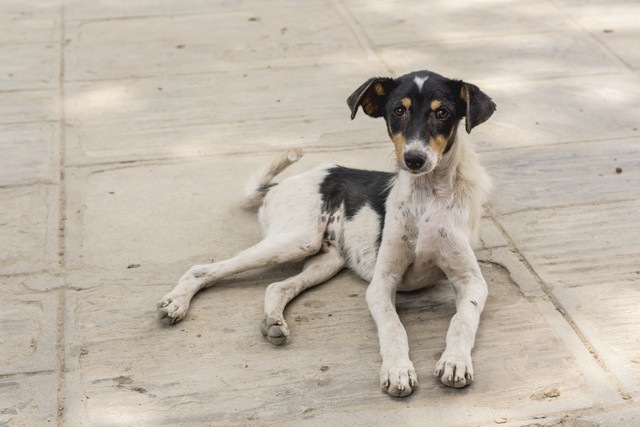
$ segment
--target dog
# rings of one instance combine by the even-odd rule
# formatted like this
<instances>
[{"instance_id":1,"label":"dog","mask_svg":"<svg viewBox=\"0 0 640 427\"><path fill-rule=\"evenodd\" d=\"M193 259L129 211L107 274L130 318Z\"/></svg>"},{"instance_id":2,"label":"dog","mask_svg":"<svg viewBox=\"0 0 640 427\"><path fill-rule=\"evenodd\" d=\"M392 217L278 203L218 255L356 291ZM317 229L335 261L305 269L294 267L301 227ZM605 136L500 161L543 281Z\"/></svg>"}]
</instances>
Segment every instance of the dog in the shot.
<instances>
[{"instance_id":1,"label":"dog","mask_svg":"<svg viewBox=\"0 0 640 427\"><path fill-rule=\"evenodd\" d=\"M392 396L403 397L410 395L418 384L416 372L410 359L407 335L395 309L396 291L409 291L430 286L446 278L454 288L456 310L447 332L445 349L435 368L435 374L445 385L460 388L472 383L474 376L471 354L488 290L472 248L477 239L483 203L490 189L490 182L471 147L457 135L458 125L464 117L467 133L491 117L496 108L494 102L474 84L449 79L430 71L419 71L396 78L374 77L362 84L347 100L353 120L359 107L372 118L383 117L395 149L397 169L394 173L352 169L332 164L324 165L274 183L273 178L298 159L302 152L293 150L283 154L250 182L245 199L245 207L259 209L258 216L265 236L262 241L227 260L190 268L180 279L176 287L162 298L157 307L160 320L172 324L184 319L192 298L198 291L234 274L260 267L294 261L306 260L300 274L267 286L265 298L265 316L260 325L261 333L274 345L286 344L290 333L283 314L286 305L302 291L327 281L346 266L369 283L365 299L377 327L382 360L380 387Z\"/></svg>"}]
</instances>

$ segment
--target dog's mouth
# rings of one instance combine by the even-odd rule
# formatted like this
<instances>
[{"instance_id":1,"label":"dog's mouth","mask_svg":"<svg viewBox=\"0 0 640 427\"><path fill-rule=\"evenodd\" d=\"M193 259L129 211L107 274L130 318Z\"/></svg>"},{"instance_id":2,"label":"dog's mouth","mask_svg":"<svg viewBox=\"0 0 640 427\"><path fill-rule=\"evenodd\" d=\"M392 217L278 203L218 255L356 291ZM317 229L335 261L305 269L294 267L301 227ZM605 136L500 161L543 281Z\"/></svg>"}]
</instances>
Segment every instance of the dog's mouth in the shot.
<instances>
[{"instance_id":1,"label":"dog's mouth","mask_svg":"<svg viewBox=\"0 0 640 427\"><path fill-rule=\"evenodd\" d=\"M433 171L431 170L433 169L428 169L414 170L406 168L402 168L414 176L419 176L427 174Z\"/></svg>"}]
</instances>

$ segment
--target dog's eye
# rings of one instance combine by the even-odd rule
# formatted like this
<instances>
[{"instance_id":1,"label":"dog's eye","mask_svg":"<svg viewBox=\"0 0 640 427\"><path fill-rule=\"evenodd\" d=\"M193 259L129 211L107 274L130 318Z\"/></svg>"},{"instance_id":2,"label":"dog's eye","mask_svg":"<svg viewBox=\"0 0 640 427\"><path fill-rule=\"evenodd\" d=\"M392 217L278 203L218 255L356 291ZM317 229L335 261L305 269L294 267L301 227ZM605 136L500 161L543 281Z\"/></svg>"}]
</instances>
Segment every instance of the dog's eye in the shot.
<instances>
[{"instance_id":1,"label":"dog's eye","mask_svg":"<svg viewBox=\"0 0 640 427\"><path fill-rule=\"evenodd\" d=\"M446 110L443 108L439 108L435 113L437 119L441 120L445 120L449 118L450 113Z\"/></svg>"},{"instance_id":2,"label":"dog's eye","mask_svg":"<svg viewBox=\"0 0 640 427\"><path fill-rule=\"evenodd\" d=\"M393 112L395 116L400 117L404 115L406 111L405 107L399 106L394 109Z\"/></svg>"}]
</instances>

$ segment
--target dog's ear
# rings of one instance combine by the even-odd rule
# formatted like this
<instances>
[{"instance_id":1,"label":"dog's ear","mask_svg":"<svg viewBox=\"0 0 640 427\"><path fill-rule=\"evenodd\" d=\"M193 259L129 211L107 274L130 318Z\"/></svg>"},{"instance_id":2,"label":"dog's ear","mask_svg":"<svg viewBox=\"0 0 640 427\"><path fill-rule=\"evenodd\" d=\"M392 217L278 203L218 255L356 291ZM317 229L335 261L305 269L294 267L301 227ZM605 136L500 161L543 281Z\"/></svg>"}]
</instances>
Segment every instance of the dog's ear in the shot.
<instances>
[{"instance_id":1,"label":"dog's ear","mask_svg":"<svg viewBox=\"0 0 640 427\"><path fill-rule=\"evenodd\" d=\"M484 93L476 86L472 84L463 82L460 94L460 96L466 104L465 124L467 133L471 132L472 128L488 120L496 109L496 106L489 96Z\"/></svg>"},{"instance_id":2,"label":"dog's ear","mask_svg":"<svg viewBox=\"0 0 640 427\"><path fill-rule=\"evenodd\" d=\"M372 117L379 117L384 115L384 107L390 93L396 86L395 80L391 78L385 78L377 77L370 79L363 84L347 99L347 103L351 111L351 119L353 120L356 114L358 107L362 106L363 111L368 115Z\"/></svg>"}]
</instances>

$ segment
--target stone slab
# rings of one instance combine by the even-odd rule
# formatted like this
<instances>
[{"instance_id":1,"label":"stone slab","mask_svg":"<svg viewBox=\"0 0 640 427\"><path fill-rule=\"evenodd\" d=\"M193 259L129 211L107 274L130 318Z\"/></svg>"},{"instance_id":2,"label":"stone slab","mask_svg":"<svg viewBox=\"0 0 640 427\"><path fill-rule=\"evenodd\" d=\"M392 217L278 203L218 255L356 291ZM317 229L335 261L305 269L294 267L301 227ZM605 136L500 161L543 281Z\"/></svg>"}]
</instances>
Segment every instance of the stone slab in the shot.
<instances>
[{"instance_id":1,"label":"stone slab","mask_svg":"<svg viewBox=\"0 0 640 427\"><path fill-rule=\"evenodd\" d=\"M112 0L97 7L93 4L88 2L71 2L65 6L65 19L69 21L83 21L136 18L144 17L196 15L218 13L226 13L236 11L261 11L264 7L264 3L260 0L242 0L217 2L201 1L164 0L160 3L154 0L139 0L135 2L124 0ZM295 6L295 4L280 0L271 2L274 8L282 8L286 6Z\"/></svg>"},{"instance_id":2,"label":"stone slab","mask_svg":"<svg viewBox=\"0 0 640 427\"><path fill-rule=\"evenodd\" d=\"M614 412L606 413L608 412L593 415L589 415L578 418L588 426L609 427L615 427L626 426L630 427L640 425L640 408L631 406L632 407L620 408Z\"/></svg>"},{"instance_id":3,"label":"stone slab","mask_svg":"<svg viewBox=\"0 0 640 427\"><path fill-rule=\"evenodd\" d=\"M451 425L489 423L500 416L521 417L569 411L622 401L594 362L584 364L590 357L585 349L573 348L573 341L547 324L550 310L523 297L504 269L490 264L482 264L491 290L475 349L476 384L464 390L449 390L430 375L444 344L444 335L455 305L449 286L398 296L398 310L407 328L414 362L422 384L413 396L404 400L391 399L378 389L379 353L375 329L364 300L365 284L349 273L342 273L324 286L308 291L293 301L286 314L293 336L287 347L277 348L263 340L258 330L266 281L259 279L243 283L227 283L198 295L186 320L174 327L163 327L155 318L154 300L167 289L163 286L143 285L128 287L127 296L114 305L113 295L122 292L122 285L115 283L68 294L68 323L67 327L68 365L75 382L68 385L68 397L84 396L72 418L88 425L108 425L115 420L129 424L165 425L214 423L218 425L298 423L338 413L351 423L369 417L365 414L410 414L419 419L441 419L446 412ZM558 387L561 395L550 399L536 397L548 387Z\"/></svg>"},{"instance_id":4,"label":"stone slab","mask_svg":"<svg viewBox=\"0 0 640 427\"><path fill-rule=\"evenodd\" d=\"M53 371L57 368L56 351L57 329L57 299L55 294L41 295L36 294L28 295L8 295L4 289L5 308L0 313L0 344L3 350L0 356L0 376L5 375L49 371Z\"/></svg>"},{"instance_id":5,"label":"stone slab","mask_svg":"<svg viewBox=\"0 0 640 427\"><path fill-rule=\"evenodd\" d=\"M640 207L640 200L631 200L620 202L572 206L549 209L526 211L499 217L498 219L515 244L548 286L563 289L601 284L618 285L638 281L637 246L637 234L640 229L640 220L637 214Z\"/></svg>"},{"instance_id":6,"label":"stone slab","mask_svg":"<svg viewBox=\"0 0 640 427\"><path fill-rule=\"evenodd\" d=\"M55 397L57 393L57 375L53 372L33 375L14 377L6 377L0 378L0 425L14 427L51 426L58 426L57 417L58 409Z\"/></svg>"},{"instance_id":7,"label":"stone slab","mask_svg":"<svg viewBox=\"0 0 640 427\"><path fill-rule=\"evenodd\" d=\"M0 3L0 61L3 65L0 75L0 90L3 101L0 107L0 124L14 121L21 122L29 120L42 114L40 105L51 103L42 93L20 92L24 89L39 88L55 88L59 69L59 59L60 3L48 1L30 2L9 1ZM7 170L3 166L0 160L0 172ZM1 130L4 139L8 134ZM3 156L1 160L5 160L7 156ZM6 141L2 141L3 147Z\"/></svg>"},{"instance_id":8,"label":"stone slab","mask_svg":"<svg viewBox=\"0 0 640 427\"><path fill-rule=\"evenodd\" d=\"M605 46L613 52L627 64L634 69L640 69L640 30L638 32L637 17L640 12L640 6L636 1L619 0L617 1L559 1L559 5L563 7L564 12L571 16L582 28L589 32Z\"/></svg>"},{"instance_id":9,"label":"stone slab","mask_svg":"<svg viewBox=\"0 0 640 427\"><path fill-rule=\"evenodd\" d=\"M59 125L54 122L33 122L18 124L0 124L0 142L3 154L0 158L0 186L21 185L39 183L52 183L58 181L57 173L59 158Z\"/></svg>"},{"instance_id":10,"label":"stone slab","mask_svg":"<svg viewBox=\"0 0 640 427\"><path fill-rule=\"evenodd\" d=\"M344 65L327 65L289 69L258 70L124 80L68 83L66 88L67 98L66 109L69 164L129 160L133 159L190 157L210 154L243 153L279 149L295 146L310 147L348 146L389 140L383 120L375 121L363 115L353 122L349 120L350 112L346 102L347 97L369 77L385 73L380 62L366 61Z\"/></svg>"},{"instance_id":11,"label":"stone slab","mask_svg":"<svg viewBox=\"0 0 640 427\"><path fill-rule=\"evenodd\" d=\"M347 3L353 15L372 41L374 47L378 47L413 42L430 42L446 40L468 40L470 44L483 42L484 38L491 36L500 36L558 31L575 30L576 26L549 2L537 2L533 4L523 0L511 1L496 7L491 1L481 1L467 0L452 2L441 0L429 2L428 6L420 0L403 1L400 8L396 2L359 0ZM494 45L481 44L481 48L487 51Z\"/></svg>"},{"instance_id":12,"label":"stone slab","mask_svg":"<svg viewBox=\"0 0 640 427\"><path fill-rule=\"evenodd\" d=\"M192 15L150 16L70 22L66 32L73 41L67 45L65 78L69 81L122 78L161 75L176 75L220 71L235 71L240 74L250 69L273 67L292 67L304 65L341 63L367 59L367 52L360 47L358 40L336 11L323 4L309 3L286 3L286 8L261 2L256 8L238 11L221 11Z\"/></svg>"},{"instance_id":13,"label":"stone slab","mask_svg":"<svg viewBox=\"0 0 640 427\"><path fill-rule=\"evenodd\" d=\"M5 1L0 6L0 45L27 44L31 44L41 42L47 42L51 44L59 43L60 3L47 0L35 2Z\"/></svg>"},{"instance_id":14,"label":"stone slab","mask_svg":"<svg viewBox=\"0 0 640 427\"><path fill-rule=\"evenodd\" d=\"M0 197L2 208L0 215L0 247L5 248L0 253L0 274L10 274L34 272L57 265L58 238L58 205L56 187L36 186L28 187L0 189Z\"/></svg>"},{"instance_id":15,"label":"stone slab","mask_svg":"<svg viewBox=\"0 0 640 427\"><path fill-rule=\"evenodd\" d=\"M493 219L489 217L483 217L481 222L480 229L480 235L481 247L486 248L492 248L506 246L509 244L502 232L498 227Z\"/></svg>"},{"instance_id":16,"label":"stone slab","mask_svg":"<svg viewBox=\"0 0 640 427\"><path fill-rule=\"evenodd\" d=\"M49 122L59 120L60 114L60 94L59 90L53 89L46 89L44 90L26 90L8 91L0 92L4 102L0 104L0 124L29 124L33 122Z\"/></svg>"},{"instance_id":17,"label":"stone slab","mask_svg":"<svg viewBox=\"0 0 640 427\"><path fill-rule=\"evenodd\" d=\"M45 271L36 273L32 273L22 276L16 276L16 280L20 280L20 284L30 291L42 291L47 292L67 285L66 278L70 273L56 269L52 269L52 271Z\"/></svg>"},{"instance_id":18,"label":"stone slab","mask_svg":"<svg viewBox=\"0 0 640 427\"><path fill-rule=\"evenodd\" d=\"M637 236L640 229L638 214L640 203L636 199L620 202L578 206L523 212L498 218L500 222L536 272L557 297L563 308L594 348L599 358L616 377L628 394L637 395L640 390L637 385L640 381L640 369L638 365L640 354L640 342L637 338L638 322L636 302L638 297L637 282L640 275L637 260Z\"/></svg>"},{"instance_id":19,"label":"stone slab","mask_svg":"<svg viewBox=\"0 0 640 427\"><path fill-rule=\"evenodd\" d=\"M569 205L605 203L636 198L640 184L640 138L611 140L607 142L597 141L562 144L551 147L541 146L522 148L515 148L497 153L484 153L483 160L494 181L494 190L492 195L490 211L499 214L505 214L516 211L560 207Z\"/></svg>"},{"instance_id":20,"label":"stone slab","mask_svg":"<svg viewBox=\"0 0 640 427\"><path fill-rule=\"evenodd\" d=\"M4 64L0 77L0 91L13 90L42 89L52 89L59 86L60 64L60 51L59 44L44 43L30 44L15 44L0 44L0 62Z\"/></svg>"},{"instance_id":21,"label":"stone slab","mask_svg":"<svg viewBox=\"0 0 640 427\"><path fill-rule=\"evenodd\" d=\"M482 149L506 150L518 147L584 141L612 141L616 139L638 137L640 128L635 111L636 100L640 95L640 77L631 71L615 75L587 76L532 81L489 83L480 87L493 98L497 105L497 110L489 121L473 129L472 135Z\"/></svg>"},{"instance_id":22,"label":"stone slab","mask_svg":"<svg viewBox=\"0 0 640 427\"><path fill-rule=\"evenodd\" d=\"M427 68L448 77L461 79L481 86L488 83L507 82L517 80L540 79L582 75L623 72L629 70L620 60L588 35L576 32L552 32L539 34L512 35L508 37L484 38L477 40L450 41L426 44L415 41L398 45L393 45L380 49L381 57L401 73Z\"/></svg>"},{"instance_id":23,"label":"stone slab","mask_svg":"<svg viewBox=\"0 0 640 427\"><path fill-rule=\"evenodd\" d=\"M565 309L584 334L589 343L593 346L594 356L603 361L607 368L615 377L622 387L623 392L635 399L640 398L640 339L637 333L640 329L640 319L637 308L637 302L640 292L635 282L615 283L615 279L609 284L604 282L594 286L582 286L574 288L558 289L554 292Z\"/></svg>"}]
</instances>

